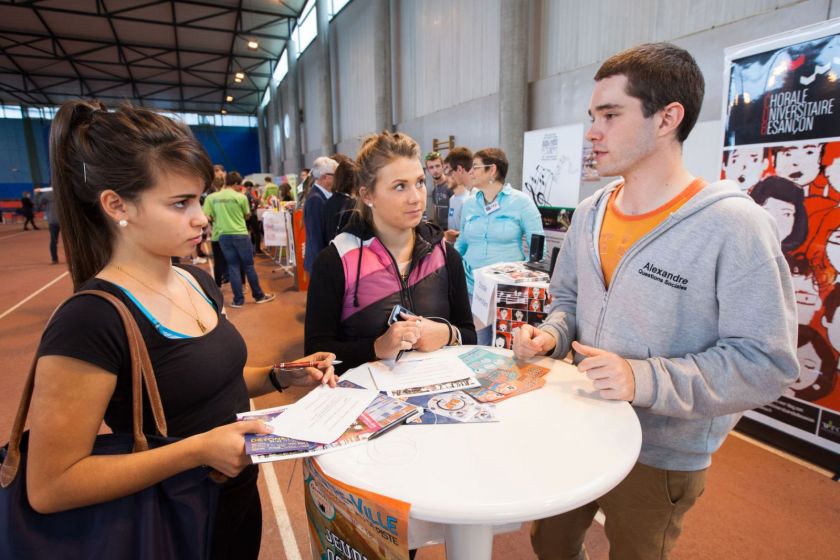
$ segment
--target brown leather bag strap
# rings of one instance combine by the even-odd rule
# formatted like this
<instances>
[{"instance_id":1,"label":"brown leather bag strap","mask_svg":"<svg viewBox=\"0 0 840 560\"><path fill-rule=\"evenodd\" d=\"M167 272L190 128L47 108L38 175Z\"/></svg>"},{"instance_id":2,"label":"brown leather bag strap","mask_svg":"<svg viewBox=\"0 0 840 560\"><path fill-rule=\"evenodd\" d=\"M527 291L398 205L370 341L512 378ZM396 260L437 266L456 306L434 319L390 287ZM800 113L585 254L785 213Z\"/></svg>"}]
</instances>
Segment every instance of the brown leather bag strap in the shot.
<instances>
[{"instance_id":1,"label":"brown leather bag strap","mask_svg":"<svg viewBox=\"0 0 840 560\"><path fill-rule=\"evenodd\" d=\"M130 353L132 372L132 398L133 420L134 452L148 449L148 443L143 433L142 406L143 399L142 385L144 381L148 393L152 412L158 433L163 437L167 437L167 426L153 370L146 346L135 320L124 304L115 296L107 292L99 290L88 290L75 293L69 297L56 308L53 315L70 300L81 295L92 295L104 299L113 305L123 321ZM7 455L0 470L0 487L6 488L15 478L20 464L20 442L23 434L34 387L34 379L38 358L37 354L32 361L13 425L8 445Z\"/></svg>"},{"instance_id":2,"label":"brown leather bag strap","mask_svg":"<svg viewBox=\"0 0 840 560\"><path fill-rule=\"evenodd\" d=\"M133 430L135 442L135 450L140 451L148 449L148 445L143 430L143 417L142 410L143 394L142 383L144 382L148 394L152 412L158 434L167 437L167 427L156 381L147 348L135 320L125 305L116 297L108 292L97 290L80 291L75 296L86 294L100 297L110 302L121 316L126 332L129 348L132 367L132 392Z\"/></svg>"}]
</instances>

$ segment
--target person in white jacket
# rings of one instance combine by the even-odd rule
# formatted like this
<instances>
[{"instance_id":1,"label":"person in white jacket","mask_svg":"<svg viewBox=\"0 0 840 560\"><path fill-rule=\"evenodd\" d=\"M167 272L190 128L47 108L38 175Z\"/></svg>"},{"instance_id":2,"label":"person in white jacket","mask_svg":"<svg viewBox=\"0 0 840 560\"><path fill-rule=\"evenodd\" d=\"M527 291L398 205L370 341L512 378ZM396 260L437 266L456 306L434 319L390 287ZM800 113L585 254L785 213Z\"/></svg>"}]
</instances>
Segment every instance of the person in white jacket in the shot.
<instances>
[{"instance_id":1,"label":"person in white jacket","mask_svg":"<svg viewBox=\"0 0 840 560\"><path fill-rule=\"evenodd\" d=\"M644 432L640 458L625 480L604 496L571 512L533 523L532 543L539 558L585 558L584 534L599 507L604 511L611 559L667 559L681 531L683 516L703 491L711 454L717 450L743 411L772 402L797 378L797 317L791 277L772 218L728 180L710 184L691 175L682 162L682 145L698 118L704 91L703 76L690 54L670 43L640 45L609 58L596 73L589 111L593 123L587 133L601 176L623 176L579 204L558 259L550 286L553 302L546 320L540 327L522 326L512 348L520 359L547 354L561 359L572 349L578 369L591 379L601 398L631 402Z\"/></svg>"}]
</instances>

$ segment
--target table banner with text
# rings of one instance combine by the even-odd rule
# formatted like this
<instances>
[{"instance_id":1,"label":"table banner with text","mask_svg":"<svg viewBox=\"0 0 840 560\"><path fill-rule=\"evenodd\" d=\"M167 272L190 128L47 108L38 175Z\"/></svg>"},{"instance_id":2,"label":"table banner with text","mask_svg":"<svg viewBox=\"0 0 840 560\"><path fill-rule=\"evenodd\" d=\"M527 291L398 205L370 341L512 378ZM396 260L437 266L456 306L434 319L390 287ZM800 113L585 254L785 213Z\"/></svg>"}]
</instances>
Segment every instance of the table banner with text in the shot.
<instances>
[{"instance_id":1,"label":"table banner with text","mask_svg":"<svg viewBox=\"0 0 840 560\"><path fill-rule=\"evenodd\" d=\"M379 559L408 560L408 525L410 504L342 483L326 475L312 459L304 459L305 504L311 540L312 560L370 560Z\"/></svg>"}]
</instances>

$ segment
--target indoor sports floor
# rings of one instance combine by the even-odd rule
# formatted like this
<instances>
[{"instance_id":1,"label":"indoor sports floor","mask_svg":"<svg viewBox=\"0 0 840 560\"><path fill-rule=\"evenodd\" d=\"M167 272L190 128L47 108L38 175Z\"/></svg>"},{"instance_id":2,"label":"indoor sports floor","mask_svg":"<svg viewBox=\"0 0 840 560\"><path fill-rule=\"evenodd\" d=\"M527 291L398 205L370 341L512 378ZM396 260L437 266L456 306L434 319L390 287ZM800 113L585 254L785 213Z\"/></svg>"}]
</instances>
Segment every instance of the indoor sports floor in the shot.
<instances>
[{"instance_id":1,"label":"indoor sports floor","mask_svg":"<svg viewBox=\"0 0 840 560\"><path fill-rule=\"evenodd\" d=\"M735 559L821 559L838 558L840 539L840 483L832 482L830 473L769 449L736 434L729 438L715 457L707 481L707 490L686 518L684 532L672 556L675 560L728 558ZM38 344L39 335L55 306L71 293L71 282L65 264L50 265L46 224L40 222L41 231L21 231L21 224L0 224L0 384L0 441L6 442L28 368ZM249 343L249 364L266 365L278 359L302 356L305 295L295 290L290 277L277 270L269 258L257 256L257 267L264 289L277 293L275 302L258 306L251 302L240 309L228 309L228 316ZM284 560L310 559L300 466L295 460L263 465L260 484L264 514L261 558ZM533 559L528 536L530 523L517 532L497 536L494 542L494 559ZM595 523L586 537L591 560L607 559L608 548L602 527ZM258 409L294 400L301 393L291 391L259 398L254 404ZM446 558L442 545L422 549L416 558L423 560Z\"/></svg>"}]
</instances>

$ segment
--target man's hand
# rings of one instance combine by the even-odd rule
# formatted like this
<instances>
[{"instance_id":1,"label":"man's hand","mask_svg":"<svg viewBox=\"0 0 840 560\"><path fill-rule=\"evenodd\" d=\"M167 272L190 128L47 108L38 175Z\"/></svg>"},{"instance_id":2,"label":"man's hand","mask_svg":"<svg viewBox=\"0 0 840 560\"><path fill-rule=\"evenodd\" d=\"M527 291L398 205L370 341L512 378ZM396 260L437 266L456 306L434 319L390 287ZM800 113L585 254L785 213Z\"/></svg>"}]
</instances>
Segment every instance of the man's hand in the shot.
<instances>
[{"instance_id":1,"label":"man's hand","mask_svg":"<svg viewBox=\"0 0 840 560\"><path fill-rule=\"evenodd\" d=\"M584 345L574 340L572 344L573 350L587 357L577 365L578 370L585 373L593 382L594 388L599 390L600 395L603 399L633 401L635 394L635 378L631 367L627 360L616 354L608 351Z\"/></svg>"},{"instance_id":2,"label":"man's hand","mask_svg":"<svg viewBox=\"0 0 840 560\"><path fill-rule=\"evenodd\" d=\"M541 330L527 324L522 326L514 336L513 349L516 358L521 359L528 359L538 355L545 355L551 352L556 345L556 341L552 335L546 331Z\"/></svg>"}]
</instances>

